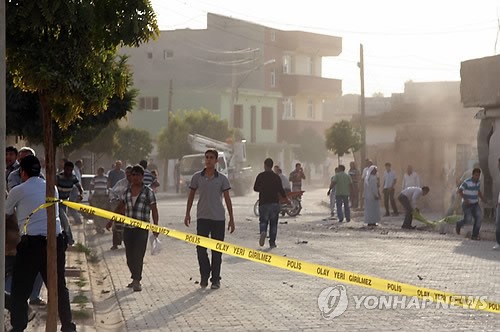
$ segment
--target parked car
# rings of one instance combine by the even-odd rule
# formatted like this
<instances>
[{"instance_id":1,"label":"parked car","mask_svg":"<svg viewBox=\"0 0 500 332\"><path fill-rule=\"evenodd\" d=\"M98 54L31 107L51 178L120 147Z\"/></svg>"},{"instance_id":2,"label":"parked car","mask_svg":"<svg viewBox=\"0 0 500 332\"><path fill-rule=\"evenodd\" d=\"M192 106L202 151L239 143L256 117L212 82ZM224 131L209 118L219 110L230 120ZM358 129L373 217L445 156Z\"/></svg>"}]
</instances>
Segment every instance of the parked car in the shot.
<instances>
[{"instance_id":1,"label":"parked car","mask_svg":"<svg viewBox=\"0 0 500 332\"><path fill-rule=\"evenodd\" d=\"M90 185L91 181L95 175L91 174L82 174L82 178L81 183L83 190L83 196L82 203L87 203L89 202L90 190Z\"/></svg>"}]
</instances>

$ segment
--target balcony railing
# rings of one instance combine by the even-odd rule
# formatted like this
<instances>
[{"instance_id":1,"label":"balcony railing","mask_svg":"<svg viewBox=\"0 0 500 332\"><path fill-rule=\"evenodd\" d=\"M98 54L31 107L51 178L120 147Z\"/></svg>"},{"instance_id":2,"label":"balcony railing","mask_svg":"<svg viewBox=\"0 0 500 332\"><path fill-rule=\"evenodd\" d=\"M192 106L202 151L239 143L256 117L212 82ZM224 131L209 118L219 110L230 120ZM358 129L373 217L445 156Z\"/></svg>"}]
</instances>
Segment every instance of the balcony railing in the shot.
<instances>
[{"instance_id":1,"label":"balcony railing","mask_svg":"<svg viewBox=\"0 0 500 332\"><path fill-rule=\"evenodd\" d=\"M332 79L314 76L304 75L282 74L280 77L279 85L281 91L284 96L293 96L303 94L316 95L320 94L323 95L329 95L340 96L342 93L342 81L337 79Z\"/></svg>"}]
</instances>

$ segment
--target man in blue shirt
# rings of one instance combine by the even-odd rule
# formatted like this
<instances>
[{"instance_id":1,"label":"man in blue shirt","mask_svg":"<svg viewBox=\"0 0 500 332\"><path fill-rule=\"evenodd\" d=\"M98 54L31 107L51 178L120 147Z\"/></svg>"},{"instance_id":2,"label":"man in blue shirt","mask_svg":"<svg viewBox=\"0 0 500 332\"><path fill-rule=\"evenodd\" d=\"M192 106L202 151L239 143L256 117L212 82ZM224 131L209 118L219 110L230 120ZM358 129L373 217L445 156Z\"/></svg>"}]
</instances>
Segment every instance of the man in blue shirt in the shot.
<instances>
[{"instance_id":1,"label":"man in blue shirt","mask_svg":"<svg viewBox=\"0 0 500 332\"><path fill-rule=\"evenodd\" d=\"M474 219L472 234L471 239L474 240L479 240L479 234L482 218L481 213L481 209L479 205L479 199L485 202L480 189L480 180L481 170L478 168L474 168L472 172L472 176L464 181L460 186L457 193L462 197L462 207L464 215L464 218L456 224L456 233L460 235L461 228L466 224L470 223Z\"/></svg>"},{"instance_id":2,"label":"man in blue shirt","mask_svg":"<svg viewBox=\"0 0 500 332\"><path fill-rule=\"evenodd\" d=\"M33 284L38 273L40 273L47 286L47 213L44 208L36 212L27 220L33 210L46 202L46 184L44 179L40 178L41 165L37 157L31 155L23 158L20 163L20 173L23 183L13 188L9 193L6 203L5 212L8 216L16 214L22 236L21 241L17 246L17 251L13 271L12 290L11 294L12 302L11 319L12 331L25 331L28 321L28 305L27 301L32 290ZM65 280L65 252L67 244L63 236L56 203L56 227L57 241L56 245L57 257L57 271L49 271L57 274L58 313L62 326L61 331L76 331L76 327L72 320L68 289ZM56 190L56 198L58 197Z\"/></svg>"}]
</instances>

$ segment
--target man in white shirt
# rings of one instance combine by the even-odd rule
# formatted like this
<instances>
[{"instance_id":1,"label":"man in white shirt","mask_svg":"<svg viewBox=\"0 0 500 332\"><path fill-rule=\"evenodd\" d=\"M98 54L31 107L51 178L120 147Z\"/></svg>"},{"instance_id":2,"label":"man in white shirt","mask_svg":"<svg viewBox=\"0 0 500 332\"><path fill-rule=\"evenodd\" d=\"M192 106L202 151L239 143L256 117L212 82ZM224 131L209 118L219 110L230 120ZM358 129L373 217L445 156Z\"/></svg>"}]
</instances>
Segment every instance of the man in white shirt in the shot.
<instances>
[{"instance_id":1,"label":"man in white shirt","mask_svg":"<svg viewBox=\"0 0 500 332\"><path fill-rule=\"evenodd\" d=\"M402 227L404 229L415 229L415 226L411 225L413 217L412 215L412 211L417 208L417 201L420 197L429 194L430 188L426 186L422 187L409 187L403 190L398 197L399 201L405 209L405 218Z\"/></svg>"},{"instance_id":2,"label":"man in white shirt","mask_svg":"<svg viewBox=\"0 0 500 332\"><path fill-rule=\"evenodd\" d=\"M44 208L30 216L31 212L44 203L46 199L46 184L44 179L40 178L41 165L37 157L30 155L23 158L20 162L20 173L23 183L15 187L10 191L6 202L5 211L7 216L16 214L22 236L21 241L17 246L17 251L13 270L11 296L12 302L11 309L11 319L12 331L23 331L27 328L28 318L28 300L32 286L38 273L40 272L46 284L47 278L47 213ZM49 271L57 274L58 313L62 325L61 331L65 332L76 331L76 327L72 320L72 315L70 306L69 295L65 279L65 253L67 242L63 235L58 213L58 208L56 203L56 226L57 242L56 246L57 254L57 271ZM56 190L55 197L59 198Z\"/></svg>"},{"instance_id":3,"label":"man in white shirt","mask_svg":"<svg viewBox=\"0 0 500 332\"><path fill-rule=\"evenodd\" d=\"M373 162L369 159L367 158L365 161L365 165L366 167L362 170L361 179L361 183L362 185L363 184L366 176L370 174L367 174L368 170L373 164ZM361 193L360 204L361 209L363 209L364 201L364 187L365 186L361 185L360 188Z\"/></svg>"},{"instance_id":4,"label":"man in white shirt","mask_svg":"<svg viewBox=\"0 0 500 332\"><path fill-rule=\"evenodd\" d=\"M115 210L119 203L121 198L130 185L131 180L131 176L132 166L127 166L125 170L126 177L118 181L109 191L109 197L112 211L116 211ZM114 250L118 249L118 246L122 244L123 238L123 223L113 222L112 229L112 246L109 250Z\"/></svg>"},{"instance_id":5,"label":"man in white shirt","mask_svg":"<svg viewBox=\"0 0 500 332\"><path fill-rule=\"evenodd\" d=\"M387 162L385 164L386 171L384 173L384 180L383 193L385 210L386 210L385 216L390 216L389 207L389 201L393 211L394 216L400 215L399 214L394 197L395 191L395 185L397 181L397 177L395 172L391 168L391 163Z\"/></svg>"},{"instance_id":6,"label":"man in white shirt","mask_svg":"<svg viewBox=\"0 0 500 332\"><path fill-rule=\"evenodd\" d=\"M289 179L282 173L282 169L277 165L275 165L273 169L276 174L279 175L280 178L282 183L283 189L284 189L286 193L291 192L291 187Z\"/></svg>"},{"instance_id":7,"label":"man in white shirt","mask_svg":"<svg viewBox=\"0 0 500 332\"><path fill-rule=\"evenodd\" d=\"M408 164L407 171L404 175L402 185L402 190L403 190L409 187L421 187L419 175L415 172L413 170L412 166Z\"/></svg>"}]
</instances>

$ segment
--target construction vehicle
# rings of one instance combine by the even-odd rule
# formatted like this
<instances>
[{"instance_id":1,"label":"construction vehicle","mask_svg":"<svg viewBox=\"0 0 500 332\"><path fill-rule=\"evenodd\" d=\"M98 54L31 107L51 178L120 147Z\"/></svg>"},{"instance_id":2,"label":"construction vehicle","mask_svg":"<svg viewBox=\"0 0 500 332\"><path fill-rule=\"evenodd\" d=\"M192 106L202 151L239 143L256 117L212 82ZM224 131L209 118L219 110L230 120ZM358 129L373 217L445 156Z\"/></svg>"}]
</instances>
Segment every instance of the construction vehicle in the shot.
<instances>
[{"instance_id":1,"label":"construction vehicle","mask_svg":"<svg viewBox=\"0 0 500 332\"><path fill-rule=\"evenodd\" d=\"M193 174L204 168L204 152L209 149L214 149L218 151L218 162L216 166L217 171L227 176L230 182L234 194L238 196L244 195L252 190L253 186L253 175L251 166L245 166L246 160L246 141L235 142L231 144L213 139L199 134L188 134L188 141L192 149L200 153L194 154L186 155L181 158L179 164L179 179L180 183L179 187L182 192L189 192L189 188Z\"/></svg>"}]
</instances>

